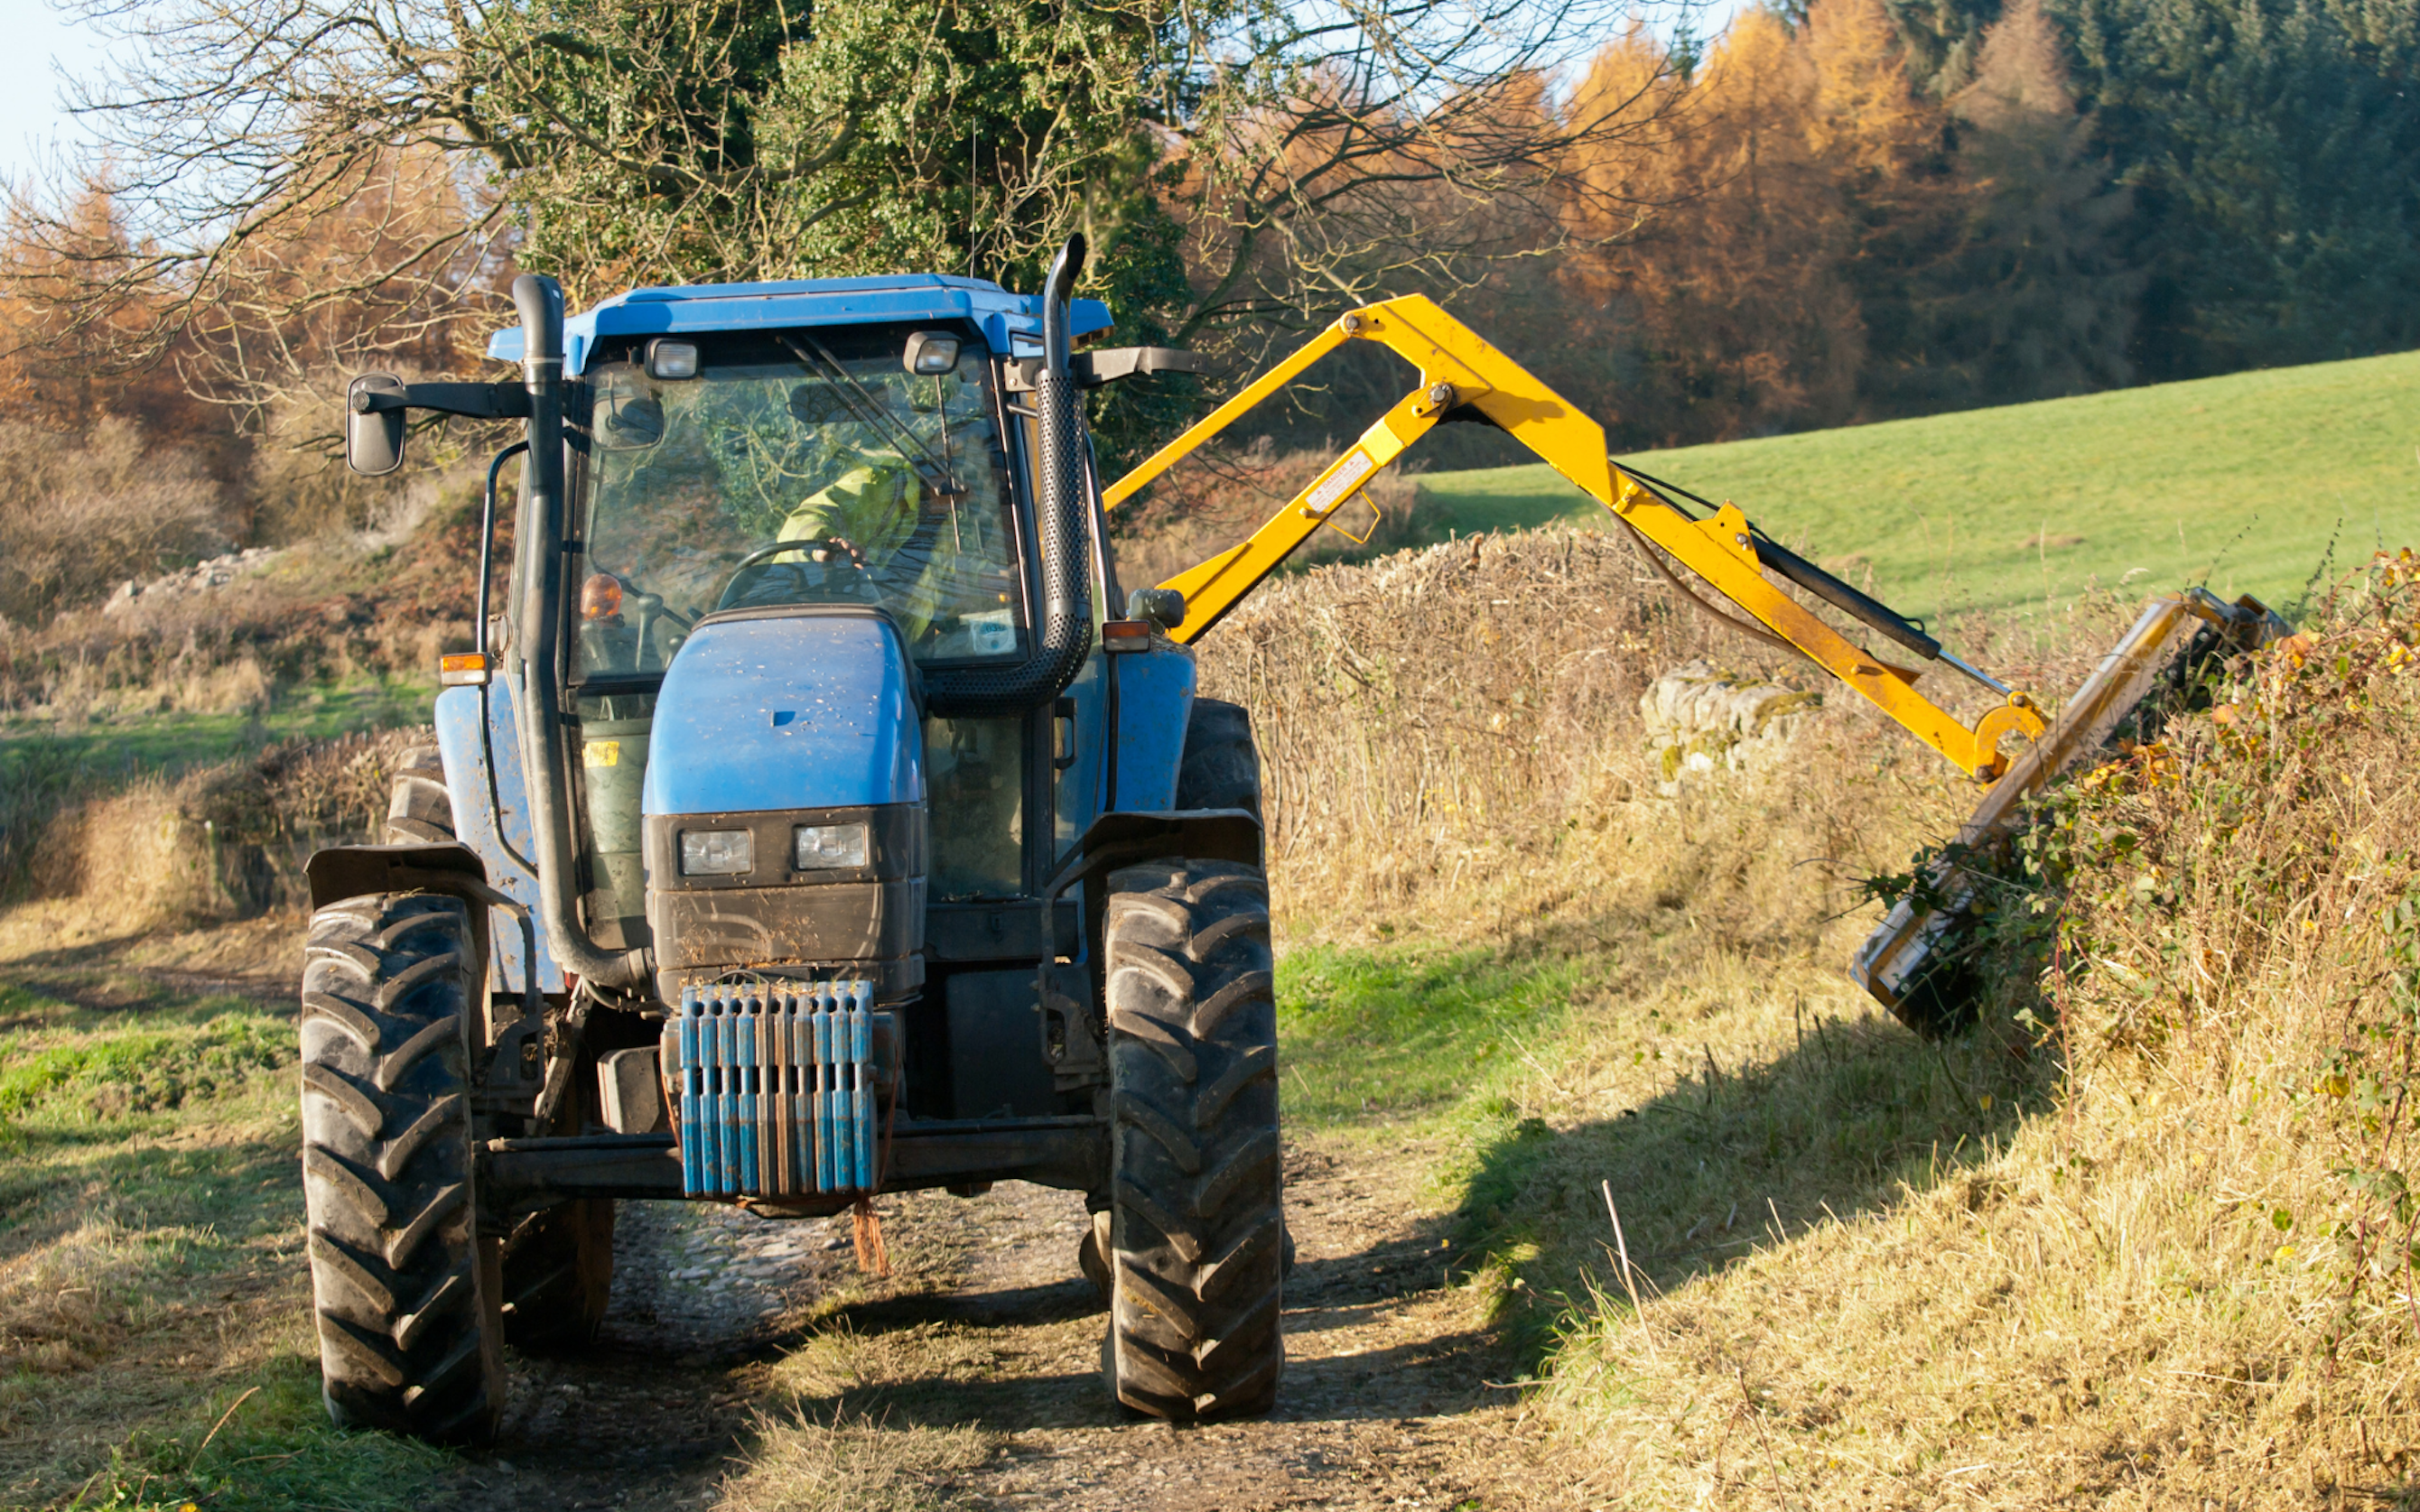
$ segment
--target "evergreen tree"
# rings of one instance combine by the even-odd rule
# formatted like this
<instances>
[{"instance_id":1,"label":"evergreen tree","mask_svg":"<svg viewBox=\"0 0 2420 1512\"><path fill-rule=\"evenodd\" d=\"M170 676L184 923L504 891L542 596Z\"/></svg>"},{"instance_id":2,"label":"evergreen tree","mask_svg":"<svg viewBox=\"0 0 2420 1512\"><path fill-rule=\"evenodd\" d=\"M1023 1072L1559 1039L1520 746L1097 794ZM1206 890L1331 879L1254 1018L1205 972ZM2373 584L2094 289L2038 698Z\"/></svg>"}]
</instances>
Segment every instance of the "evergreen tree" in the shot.
<instances>
[{"instance_id":1,"label":"evergreen tree","mask_svg":"<svg viewBox=\"0 0 2420 1512\"><path fill-rule=\"evenodd\" d=\"M1152 193L1158 153L1147 123L1171 85L1163 75L1172 6L974 6L960 0L872 0L818 8L811 36L804 4L707 3L668 10L646 0L558 0L553 6L492 9L489 29L466 45L461 117L494 162L499 191L519 209L521 265L559 275L577 303L638 284L870 274L911 268L974 273L1031 288L1059 240L1083 228L1096 248L1088 283L1125 314L1181 304L1186 291L1174 224ZM535 116L557 128L542 134L520 125Z\"/></svg>"},{"instance_id":2,"label":"evergreen tree","mask_svg":"<svg viewBox=\"0 0 2420 1512\"><path fill-rule=\"evenodd\" d=\"M2141 235L2132 255L2149 277L2134 358L2144 376L2155 379L2360 355L2420 343L2420 101L2412 97L2411 0L2355 9L2325 0L2053 0L2074 36L2086 104L2095 111L2097 143L2136 192Z\"/></svg>"},{"instance_id":3,"label":"evergreen tree","mask_svg":"<svg viewBox=\"0 0 2420 1512\"><path fill-rule=\"evenodd\" d=\"M1805 46L1821 82L1810 128L1817 152L1834 176L1853 240L1841 271L1856 301L1866 357L1856 377L1857 412L1862 419L1936 408L1934 372L1956 356L1940 348L1933 310L1943 280L1961 252L1970 187L1959 178L1949 148L1949 117L1941 103L1917 92L1904 44L1881 0L1818 0L1806 26Z\"/></svg>"},{"instance_id":4,"label":"evergreen tree","mask_svg":"<svg viewBox=\"0 0 2420 1512\"><path fill-rule=\"evenodd\" d=\"M1972 80L1988 30L2000 17L1999 0L1884 0L1901 46L1910 83L1919 95L1944 100Z\"/></svg>"},{"instance_id":5,"label":"evergreen tree","mask_svg":"<svg viewBox=\"0 0 2420 1512\"><path fill-rule=\"evenodd\" d=\"M2039 0L2016 0L1984 38L1973 82L1948 101L1959 123L1957 161L1969 191L1956 252L1936 272L1930 316L1941 362L1920 409L1963 408L2071 394L2124 385L2133 376L2127 354L2144 279L2125 259L2132 195L2111 182L2106 162L2088 155L2092 123L2078 114L2058 39Z\"/></svg>"}]
</instances>

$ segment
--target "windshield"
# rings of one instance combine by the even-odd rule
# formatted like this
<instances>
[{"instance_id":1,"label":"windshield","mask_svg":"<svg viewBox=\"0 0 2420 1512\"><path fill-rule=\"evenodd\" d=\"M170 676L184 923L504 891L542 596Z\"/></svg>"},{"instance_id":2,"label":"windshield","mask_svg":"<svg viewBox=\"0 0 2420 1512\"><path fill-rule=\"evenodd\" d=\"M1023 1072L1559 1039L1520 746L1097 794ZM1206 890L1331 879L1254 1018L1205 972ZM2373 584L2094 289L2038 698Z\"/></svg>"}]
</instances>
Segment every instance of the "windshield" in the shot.
<instances>
[{"instance_id":1,"label":"windshield","mask_svg":"<svg viewBox=\"0 0 2420 1512\"><path fill-rule=\"evenodd\" d=\"M580 578L574 679L661 671L697 618L717 610L821 603L880 606L900 625L914 658L924 663L1021 657L1026 652L1020 558L987 358L971 332L883 327L695 339L694 378L653 377L679 370L682 353L638 344L600 356L587 373L591 413L581 449L587 563Z\"/></svg>"}]
</instances>

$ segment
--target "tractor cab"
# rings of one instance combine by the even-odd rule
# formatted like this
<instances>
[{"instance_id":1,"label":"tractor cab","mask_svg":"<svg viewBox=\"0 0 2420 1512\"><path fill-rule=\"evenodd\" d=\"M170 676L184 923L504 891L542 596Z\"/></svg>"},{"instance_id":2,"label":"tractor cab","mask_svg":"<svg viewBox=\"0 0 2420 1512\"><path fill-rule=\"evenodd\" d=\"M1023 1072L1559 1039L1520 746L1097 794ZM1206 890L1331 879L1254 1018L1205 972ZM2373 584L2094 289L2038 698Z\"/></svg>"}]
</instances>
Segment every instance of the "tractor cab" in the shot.
<instances>
[{"instance_id":1,"label":"tractor cab","mask_svg":"<svg viewBox=\"0 0 2420 1512\"><path fill-rule=\"evenodd\" d=\"M1119 598L1081 429L1050 477L1041 379L1047 333L1068 342L1107 329L1109 311L1093 300L1061 303L1064 332L1045 332L1044 301L972 279L922 277L636 290L563 322L561 555L517 563L513 602L528 604L534 576L554 575L539 608L560 673L554 748L562 766L579 942L640 969L587 975L603 1003L652 1015L734 985L863 981L899 1117L939 1120L1087 1115L1100 1060L1082 879L1051 886L1106 811L1171 809L1193 683L1190 653L1142 624L1115 642L1100 634ZM516 689L504 683L440 697L439 743L471 773L497 745L524 739ZM502 848L504 883L543 908L545 889ZM523 360L527 327L499 332L489 356ZM551 958L564 933L540 917L541 949ZM531 627L508 617L499 651Z\"/></svg>"}]
</instances>

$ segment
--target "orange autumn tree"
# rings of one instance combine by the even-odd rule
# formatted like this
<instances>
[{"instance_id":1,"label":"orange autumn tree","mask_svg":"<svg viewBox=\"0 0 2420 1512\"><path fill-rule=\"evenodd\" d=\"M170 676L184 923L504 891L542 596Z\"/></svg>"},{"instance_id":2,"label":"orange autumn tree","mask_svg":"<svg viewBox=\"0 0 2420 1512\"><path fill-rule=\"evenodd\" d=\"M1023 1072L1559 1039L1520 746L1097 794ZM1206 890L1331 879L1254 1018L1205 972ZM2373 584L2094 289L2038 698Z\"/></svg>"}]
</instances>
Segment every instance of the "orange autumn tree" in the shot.
<instances>
[{"instance_id":1,"label":"orange autumn tree","mask_svg":"<svg viewBox=\"0 0 2420 1512\"><path fill-rule=\"evenodd\" d=\"M1565 208L1587 250L1565 262L1561 279L1599 340L1628 354L1618 431L1632 441L1693 441L2070 393L2125 381L2128 313L2141 282L2125 271L2116 242L2127 201L2084 151L2088 137L2039 0L2019 0L1986 35L1971 78L1941 97L1915 86L1901 36L1880 0L1819 0L1795 27L1773 9L1745 12L1684 78L1658 39L1637 30L1602 50L1570 100L1574 116L1656 78L1681 128L1659 152L1576 151L1573 177L1636 208L1628 221L1576 194Z\"/></svg>"},{"instance_id":2,"label":"orange autumn tree","mask_svg":"<svg viewBox=\"0 0 2420 1512\"><path fill-rule=\"evenodd\" d=\"M214 430L206 410L156 357L127 360L127 349L155 324L170 291L125 284L119 277L145 251L129 228L116 196L105 181L87 181L54 223L36 229L20 219L0 228L0 393L7 417L55 431L83 431L109 414L135 421L158 436L195 440Z\"/></svg>"},{"instance_id":3,"label":"orange autumn tree","mask_svg":"<svg viewBox=\"0 0 2420 1512\"><path fill-rule=\"evenodd\" d=\"M1598 251L1573 259L1566 282L1610 340L1639 355L1638 376L1622 403L1621 429L1637 440L1699 440L1837 422L1851 415L1862 337L1855 303L1840 267L1854 246L1836 168L1820 156L1815 120L1823 87L1812 58L1777 15L1759 9L1743 15L1687 79L1665 77L1684 127L1663 152L1621 156L1593 155L1573 170L1607 202L1638 207L1630 224L1610 224L1585 200L1571 209ZM1573 97L1575 114L1634 90L1665 61L1656 39L1636 32L1602 52Z\"/></svg>"}]
</instances>

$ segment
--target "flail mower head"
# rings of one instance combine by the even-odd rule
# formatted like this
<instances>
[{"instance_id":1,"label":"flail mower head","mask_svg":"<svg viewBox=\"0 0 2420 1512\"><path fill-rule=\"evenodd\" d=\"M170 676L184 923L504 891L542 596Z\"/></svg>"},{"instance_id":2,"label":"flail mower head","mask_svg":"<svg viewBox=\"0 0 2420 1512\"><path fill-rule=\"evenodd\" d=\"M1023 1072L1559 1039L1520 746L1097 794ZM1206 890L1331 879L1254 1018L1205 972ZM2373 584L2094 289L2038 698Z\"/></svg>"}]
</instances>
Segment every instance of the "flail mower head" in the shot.
<instances>
[{"instance_id":1,"label":"flail mower head","mask_svg":"<svg viewBox=\"0 0 2420 1512\"><path fill-rule=\"evenodd\" d=\"M2155 599L2070 700L2052 727L1994 781L1945 856L1931 863L1915 892L1898 902L1857 953L1851 974L1869 994L1916 1032L1932 1036L1959 1026L1973 1013L1977 877L1964 862L1990 856L2005 846L2024 814L2024 800L2067 771L2108 755L2121 743L2154 739L2159 721L2184 694L2211 656L2252 650L2290 632L2276 612L2249 594L2230 604L2199 588Z\"/></svg>"}]
</instances>

